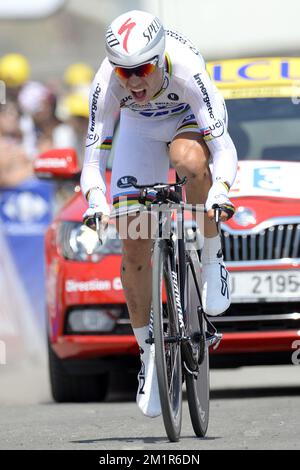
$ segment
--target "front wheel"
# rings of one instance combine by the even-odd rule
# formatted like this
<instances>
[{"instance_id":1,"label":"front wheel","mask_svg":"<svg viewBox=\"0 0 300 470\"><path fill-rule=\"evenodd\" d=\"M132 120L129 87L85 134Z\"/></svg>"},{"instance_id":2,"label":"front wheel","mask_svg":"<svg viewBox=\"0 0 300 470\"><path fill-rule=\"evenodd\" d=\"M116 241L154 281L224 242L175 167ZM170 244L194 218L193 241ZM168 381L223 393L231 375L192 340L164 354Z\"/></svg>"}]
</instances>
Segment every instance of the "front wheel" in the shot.
<instances>
[{"instance_id":1,"label":"front wheel","mask_svg":"<svg viewBox=\"0 0 300 470\"><path fill-rule=\"evenodd\" d=\"M180 435L182 418L182 376L181 353L178 304L175 300L179 295L176 272L172 271L172 263L170 251L168 244L166 240L157 240L154 245L153 260L152 304L153 312L153 327L155 351L155 357L157 372L159 392L163 418L166 431L170 441L178 441ZM166 304L163 303L163 286L165 287L166 295Z\"/></svg>"}]
</instances>

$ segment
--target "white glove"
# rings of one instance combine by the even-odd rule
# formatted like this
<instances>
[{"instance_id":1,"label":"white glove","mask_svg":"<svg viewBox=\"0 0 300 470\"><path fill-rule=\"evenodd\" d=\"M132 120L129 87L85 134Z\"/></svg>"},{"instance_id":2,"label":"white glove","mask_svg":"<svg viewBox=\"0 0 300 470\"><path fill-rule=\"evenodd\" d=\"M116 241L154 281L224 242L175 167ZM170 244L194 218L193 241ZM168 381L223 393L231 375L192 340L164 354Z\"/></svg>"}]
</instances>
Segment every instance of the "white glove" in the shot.
<instances>
[{"instance_id":1,"label":"white glove","mask_svg":"<svg viewBox=\"0 0 300 470\"><path fill-rule=\"evenodd\" d=\"M205 205L206 210L209 211L210 209L219 208L223 211L227 213L228 218L232 217L235 211L234 205L233 205L228 197L228 190L225 184L220 181L218 181L213 183L213 184L209 191L207 199Z\"/></svg>"},{"instance_id":2,"label":"white glove","mask_svg":"<svg viewBox=\"0 0 300 470\"><path fill-rule=\"evenodd\" d=\"M107 223L110 213L110 208L108 204L105 196L103 192L100 188L96 187L91 189L89 195L88 199L89 207L83 215L83 223L92 228L95 228L95 214L100 214L98 215L104 216L105 222Z\"/></svg>"}]
</instances>

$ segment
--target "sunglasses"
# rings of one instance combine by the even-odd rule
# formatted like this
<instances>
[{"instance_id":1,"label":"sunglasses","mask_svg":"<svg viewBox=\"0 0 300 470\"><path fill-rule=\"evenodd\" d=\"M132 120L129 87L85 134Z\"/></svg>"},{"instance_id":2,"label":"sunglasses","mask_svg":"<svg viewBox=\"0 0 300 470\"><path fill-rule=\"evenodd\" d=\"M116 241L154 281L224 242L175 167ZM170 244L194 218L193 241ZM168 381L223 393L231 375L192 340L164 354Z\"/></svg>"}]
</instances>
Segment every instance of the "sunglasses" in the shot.
<instances>
[{"instance_id":1,"label":"sunglasses","mask_svg":"<svg viewBox=\"0 0 300 470\"><path fill-rule=\"evenodd\" d=\"M114 69L115 74L119 77L123 79L128 79L134 74L139 77L146 77L153 73L155 71L157 64L158 60L156 59L152 61L133 68L126 68L118 66L117 65Z\"/></svg>"}]
</instances>

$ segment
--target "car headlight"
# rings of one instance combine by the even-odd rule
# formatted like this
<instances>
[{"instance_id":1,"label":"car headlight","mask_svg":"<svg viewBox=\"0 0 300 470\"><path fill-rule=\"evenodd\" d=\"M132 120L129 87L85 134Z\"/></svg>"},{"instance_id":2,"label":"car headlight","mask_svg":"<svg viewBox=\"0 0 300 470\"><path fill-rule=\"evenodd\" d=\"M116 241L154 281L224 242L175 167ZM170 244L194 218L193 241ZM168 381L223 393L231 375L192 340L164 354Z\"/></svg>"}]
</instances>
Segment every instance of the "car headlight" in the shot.
<instances>
[{"instance_id":1,"label":"car headlight","mask_svg":"<svg viewBox=\"0 0 300 470\"><path fill-rule=\"evenodd\" d=\"M59 225L58 232L58 246L64 258L76 261L86 261L97 262L104 256L110 254L121 254L121 243L116 229L113 224L109 224L105 234L104 243L100 244L96 232L83 224L76 222L64 221Z\"/></svg>"},{"instance_id":2,"label":"car headlight","mask_svg":"<svg viewBox=\"0 0 300 470\"><path fill-rule=\"evenodd\" d=\"M102 308L97 308L75 309L70 311L68 316L67 325L67 332L70 333L107 332L112 331L115 327L117 321L121 314L121 309L116 307L104 307Z\"/></svg>"}]
</instances>

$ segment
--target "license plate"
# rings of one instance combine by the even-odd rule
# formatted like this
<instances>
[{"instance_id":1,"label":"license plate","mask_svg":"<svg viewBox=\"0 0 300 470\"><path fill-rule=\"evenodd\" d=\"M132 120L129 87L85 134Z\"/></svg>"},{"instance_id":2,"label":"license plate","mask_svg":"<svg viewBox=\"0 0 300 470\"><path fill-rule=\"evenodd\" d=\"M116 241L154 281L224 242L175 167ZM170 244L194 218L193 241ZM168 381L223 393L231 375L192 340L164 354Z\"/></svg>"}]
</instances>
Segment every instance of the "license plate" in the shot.
<instances>
[{"instance_id":1,"label":"license plate","mask_svg":"<svg viewBox=\"0 0 300 470\"><path fill-rule=\"evenodd\" d=\"M246 302L269 301L291 301L300 300L300 270L290 270L288 271L268 271L236 272L231 272L231 293L233 302Z\"/></svg>"}]
</instances>

